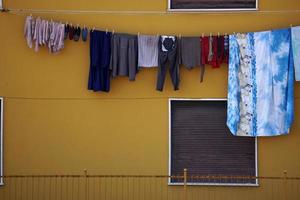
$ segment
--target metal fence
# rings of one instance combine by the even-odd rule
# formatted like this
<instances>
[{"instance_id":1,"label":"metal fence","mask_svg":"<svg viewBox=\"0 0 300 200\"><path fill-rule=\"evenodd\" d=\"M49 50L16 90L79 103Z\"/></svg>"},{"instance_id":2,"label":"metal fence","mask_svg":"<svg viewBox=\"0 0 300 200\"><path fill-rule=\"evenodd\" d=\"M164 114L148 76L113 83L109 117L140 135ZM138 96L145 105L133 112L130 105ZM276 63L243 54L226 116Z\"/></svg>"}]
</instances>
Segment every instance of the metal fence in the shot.
<instances>
[{"instance_id":1,"label":"metal fence","mask_svg":"<svg viewBox=\"0 0 300 200\"><path fill-rule=\"evenodd\" d=\"M64 175L14 175L4 176L4 185L0 187L0 200L236 200L269 200L300 200L300 178L284 176L280 177L244 177L198 176L189 176L186 172L182 175L177 176L157 175L91 175L86 172L82 174ZM240 184L242 179L246 183L259 183L257 184L246 184L246 186L236 186L237 180ZM217 183L230 184L225 186ZM176 184L169 184L173 182Z\"/></svg>"}]
</instances>

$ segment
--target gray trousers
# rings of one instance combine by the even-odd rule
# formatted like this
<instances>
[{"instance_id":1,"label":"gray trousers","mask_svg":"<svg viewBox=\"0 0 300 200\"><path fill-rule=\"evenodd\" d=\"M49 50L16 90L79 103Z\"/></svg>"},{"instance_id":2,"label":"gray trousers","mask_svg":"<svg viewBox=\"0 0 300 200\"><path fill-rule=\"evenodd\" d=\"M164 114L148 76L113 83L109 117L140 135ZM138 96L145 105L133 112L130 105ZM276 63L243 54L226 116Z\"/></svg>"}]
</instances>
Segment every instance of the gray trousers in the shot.
<instances>
[{"instance_id":1,"label":"gray trousers","mask_svg":"<svg viewBox=\"0 0 300 200\"><path fill-rule=\"evenodd\" d=\"M162 48L162 38L160 38L159 43L158 67L157 82L156 90L161 91L163 91L164 84L167 71L167 65L169 62L169 71L172 82L175 91L179 89L180 76L179 75L179 60L180 56L179 54L178 39L176 38L174 42L174 46L171 50L167 51L163 51Z\"/></svg>"}]
</instances>

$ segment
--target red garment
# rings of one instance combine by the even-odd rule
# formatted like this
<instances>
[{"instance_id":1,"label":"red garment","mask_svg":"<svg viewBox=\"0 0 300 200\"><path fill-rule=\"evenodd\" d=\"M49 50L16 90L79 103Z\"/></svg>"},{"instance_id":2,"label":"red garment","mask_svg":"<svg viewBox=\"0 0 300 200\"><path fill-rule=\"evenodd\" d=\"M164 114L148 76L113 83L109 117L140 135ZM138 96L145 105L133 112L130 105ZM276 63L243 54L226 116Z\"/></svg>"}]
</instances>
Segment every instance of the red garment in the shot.
<instances>
[{"instance_id":1,"label":"red garment","mask_svg":"<svg viewBox=\"0 0 300 200\"><path fill-rule=\"evenodd\" d=\"M213 52L213 56L211 62L208 64L212 65L213 68L218 68L220 67L219 63L218 54L219 47L218 46L218 37L216 36L212 36L213 38L212 48Z\"/></svg>"},{"instance_id":2,"label":"red garment","mask_svg":"<svg viewBox=\"0 0 300 200\"><path fill-rule=\"evenodd\" d=\"M224 36L212 36L213 38L212 50L213 52L213 57L211 61L208 61L209 51L209 37L207 36L201 38L201 61L202 65L208 64L212 65L213 68L219 68L222 63L228 63L229 52L224 50Z\"/></svg>"},{"instance_id":3,"label":"red garment","mask_svg":"<svg viewBox=\"0 0 300 200\"><path fill-rule=\"evenodd\" d=\"M200 38L201 42L201 64L204 65L210 63L208 62L209 46L209 37L205 36L206 37L202 37Z\"/></svg>"}]
</instances>

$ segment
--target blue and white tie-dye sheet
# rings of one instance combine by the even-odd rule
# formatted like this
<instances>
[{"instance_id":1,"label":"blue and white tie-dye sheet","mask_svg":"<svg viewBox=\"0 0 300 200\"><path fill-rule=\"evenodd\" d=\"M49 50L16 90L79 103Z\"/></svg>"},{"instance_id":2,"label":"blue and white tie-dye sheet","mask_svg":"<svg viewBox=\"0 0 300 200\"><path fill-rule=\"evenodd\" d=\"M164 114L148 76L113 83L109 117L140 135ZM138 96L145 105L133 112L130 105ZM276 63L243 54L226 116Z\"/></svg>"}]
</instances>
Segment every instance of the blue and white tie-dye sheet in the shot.
<instances>
[{"instance_id":1,"label":"blue and white tie-dye sheet","mask_svg":"<svg viewBox=\"0 0 300 200\"><path fill-rule=\"evenodd\" d=\"M242 136L275 136L288 134L294 118L294 73L293 56L291 44L291 33L290 29L275 30L253 33L230 35L230 56L229 63L228 94L227 124L233 135Z\"/></svg>"},{"instance_id":2,"label":"blue and white tie-dye sheet","mask_svg":"<svg viewBox=\"0 0 300 200\"><path fill-rule=\"evenodd\" d=\"M300 26L296 26L298 27L293 27L291 28L292 36L292 42L294 61L295 73L295 77L296 81L300 81Z\"/></svg>"}]
</instances>

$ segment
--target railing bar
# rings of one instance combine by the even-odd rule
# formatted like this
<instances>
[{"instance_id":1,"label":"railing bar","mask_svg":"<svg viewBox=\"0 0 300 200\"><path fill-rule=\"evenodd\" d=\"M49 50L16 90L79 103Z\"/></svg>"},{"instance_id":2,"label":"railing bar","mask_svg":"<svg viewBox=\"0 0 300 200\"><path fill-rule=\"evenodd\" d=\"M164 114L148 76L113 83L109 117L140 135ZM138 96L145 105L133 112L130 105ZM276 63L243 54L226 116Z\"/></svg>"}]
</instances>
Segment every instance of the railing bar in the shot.
<instances>
[{"instance_id":1,"label":"railing bar","mask_svg":"<svg viewBox=\"0 0 300 200\"><path fill-rule=\"evenodd\" d=\"M112 199L113 193L113 188L112 190L113 186L113 177L111 177L110 180L110 191L109 195L110 193L110 198L108 199Z\"/></svg>"},{"instance_id":2,"label":"railing bar","mask_svg":"<svg viewBox=\"0 0 300 200\"><path fill-rule=\"evenodd\" d=\"M101 179L99 176L98 179L98 195L99 199L102 199L101 190L102 186L101 188L102 185L101 183Z\"/></svg>"},{"instance_id":3,"label":"railing bar","mask_svg":"<svg viewBox=\"0 0 300 200\"><path fill-rule=\"evenodd\" d=\"M71 177L71 200L74 200L73 195L74 197L74 177Z\"/></svg>"},{"instance_id":4,"label":"railing bar","mask_svg":"<svg viewBox=\"0 0 300 200\"><path fill-rule=\"evenodd\" d=\"M46 200L47 199L47 195L46 188L47 188L46 183L47 178L44 178L44 193L43 191L44 195L44 198L42 199Z\"/></svg>"},{"instance_id":5,"label":"railing bar","mask_svg":"<svg viewBox=\"0 0 300 200\"><path fill-rule=\"evenodd\" d=\"M51 200L52 188L52 178L49 178L49 185L48 198L49 196L48 200Z\"/></svg>"},{"instance_id":6,"label":"railing bar","mask_svg":"<svg viewBox=\"0 0 300 200\"><path fill-rule=\"evenodd\" d=\"M77 200L79 200L80 196L80 179L78 176L77 181Z\"/></svg>"},{"instance_id":7,"label":"railing bar","mask_svg":"<svg viewBox=\"0 0 300 200\"><path fill-rule=\"evenodd\" d=\"M141 184L141 178L136 179L138 180L137 187L137 189L138 193L137 191L138 196L137 194L138 200L141 199L142 193L141 187L142 189ZM133 196L134 198L134 193Z\"/></svg>"},{"instance_id":8,"label":"railing bar","mask_svg":"<svg viewBox=\"0 0 300 200\"><path fill-rule=\"evenodd\" d=\"M96 187L97 178L95 178L97 177L93 178L94 186L94 199L97 199L97 185ZM99 199L99 198L98 197L98 199Z\"/></svg>"},{"instance_id":9,"label":"railing bar","mask_svg":"<svg viewBox=\"0 0 300 200\"><path fill-rule=\"evenodd\" d=\"M55 177L54 187L55 191L55 199L58 200L58 177Z\"/></svg>"}]
</instances>

